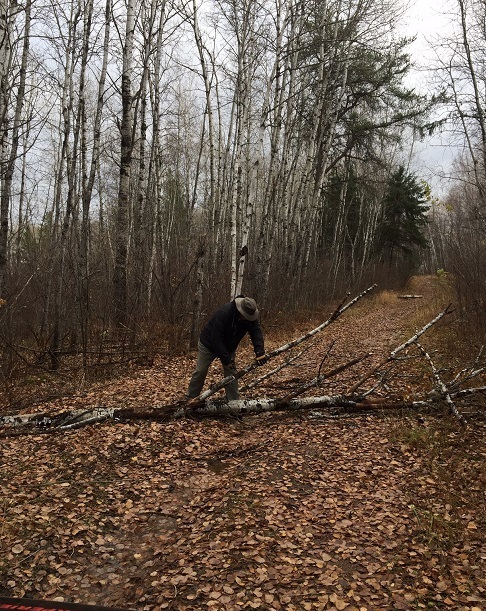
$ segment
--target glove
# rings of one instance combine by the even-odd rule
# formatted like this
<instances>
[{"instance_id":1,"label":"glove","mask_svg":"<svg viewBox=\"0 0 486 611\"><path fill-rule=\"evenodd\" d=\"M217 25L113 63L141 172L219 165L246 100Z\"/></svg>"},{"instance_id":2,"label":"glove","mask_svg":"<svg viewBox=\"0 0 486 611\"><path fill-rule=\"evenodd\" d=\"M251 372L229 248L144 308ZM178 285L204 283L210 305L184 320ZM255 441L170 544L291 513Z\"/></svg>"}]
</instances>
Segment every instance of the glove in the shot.
<instances>
[{"instance_id":1,"label":"glove","mask_svg":"<svg viewBox=\"0 0 486 611\"><path fill-rule=\"evenodd\" d=\"M237 372L235 361L231 361L228 365L225 366L225 372L227 375L231 375L235 376Z\"/></svg>"},{"instance_id":2,"label":"glove","mask_svg":"<svg viewBox=\"0 0 486 611\"><path fill-rule=\"evenodd\" d=\"M261 354L256 356L256 364L259 366L265 365L267 363L268 359L268 358L265 354Z\"/></svg>"}]
</instances>

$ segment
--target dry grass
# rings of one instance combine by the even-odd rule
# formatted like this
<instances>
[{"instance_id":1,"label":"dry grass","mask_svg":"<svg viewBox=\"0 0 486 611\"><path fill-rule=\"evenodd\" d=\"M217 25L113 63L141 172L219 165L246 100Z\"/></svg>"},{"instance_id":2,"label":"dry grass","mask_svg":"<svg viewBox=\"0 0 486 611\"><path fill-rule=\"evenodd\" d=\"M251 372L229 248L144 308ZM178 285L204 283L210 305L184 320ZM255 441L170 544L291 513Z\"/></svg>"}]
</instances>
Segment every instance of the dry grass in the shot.
<instances>
[{"instance_id":1,"label":"dry grass","mask_svg":"<svg viewBox=\"0 0 486 611\"><path fill-rule=\"evenodd\" d=\"M416 518L418 531L429 548L453 550L458 541L471 539L484 541L486 533L486 507L484 493L486 486L486 477L485 444L486 430L479 420L463 430L453 418L440 418L427 417L419 419L404 419L396 420L393 428L396 441L400 444L402 451L412 454L422 464L421 479L431 483L434 492L419 486L420 482L414 481L409 482L409 492L414 501L412 508Z\"/></svg>"},{"instance_id":2,"label":"dry grass","mask_svg":"<svg viewBox=\"0 0 486 611\"><path fill-rule=\"evenodd\" d=\"M387 306L392 305L397 303L398 299L398 292L389 290L384 290L376 294L372 300L372 305L377 306Z\"/></svg>"}]
</instances>

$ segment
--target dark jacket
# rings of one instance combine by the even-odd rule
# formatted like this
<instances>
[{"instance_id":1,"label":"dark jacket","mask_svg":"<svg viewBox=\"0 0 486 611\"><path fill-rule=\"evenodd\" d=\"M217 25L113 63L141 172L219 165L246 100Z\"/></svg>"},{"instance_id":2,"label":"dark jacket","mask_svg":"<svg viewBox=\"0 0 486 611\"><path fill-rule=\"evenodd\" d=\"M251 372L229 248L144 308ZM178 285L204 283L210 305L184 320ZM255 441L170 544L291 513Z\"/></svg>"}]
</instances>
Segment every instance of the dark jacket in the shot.
<instances>
[{"instance_id":1,"label":"dark jacket","mask_svg":"<svg viewBox=\"0 0 486 611\"><path fill-rule=\"evenodd\" d=\"M200 339L203 345L220 358L223 365L225 366L229 364L231 360L230 354L236 350L242 338L249 332L256 356L265 354L264 345L263 333L258 320L252 322L240 319L236 306L235 301L233 301L224 305L214 313L201 332Z\"/></svg>"}]
</instances>

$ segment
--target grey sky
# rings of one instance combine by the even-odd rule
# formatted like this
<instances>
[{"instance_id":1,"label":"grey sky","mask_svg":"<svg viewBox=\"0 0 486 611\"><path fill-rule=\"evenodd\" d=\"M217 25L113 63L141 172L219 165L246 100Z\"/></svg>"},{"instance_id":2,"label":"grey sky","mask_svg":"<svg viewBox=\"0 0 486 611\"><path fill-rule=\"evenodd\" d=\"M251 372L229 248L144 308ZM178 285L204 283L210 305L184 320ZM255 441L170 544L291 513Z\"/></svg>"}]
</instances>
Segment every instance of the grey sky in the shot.
<instances>
[{"instance_id":1,"label":"grey sky","mask_svg":"<svg viewBox=\"0 0 486 611\"><path fill-rule=\"evenodd\" d=\"M451 7L451 0L411 0L411 6L408 12L404 26L404 34L411 36L416 36L417 40L411 45L412 56L419 68L411 77L411 81L421 92L430 93L429 84L431 80L431 76L427 69L433 65L434 53L431 43L439 38L452 31L450 15ZM414 153L412 161L412 168L421 178L425 178L432 185L435 195L440 195L446 192L451 182L443 176L449 173L453 159L457 154L457 150L448 140L447 133L436 135L414 146Z\"/></svg>"}]
</instances>

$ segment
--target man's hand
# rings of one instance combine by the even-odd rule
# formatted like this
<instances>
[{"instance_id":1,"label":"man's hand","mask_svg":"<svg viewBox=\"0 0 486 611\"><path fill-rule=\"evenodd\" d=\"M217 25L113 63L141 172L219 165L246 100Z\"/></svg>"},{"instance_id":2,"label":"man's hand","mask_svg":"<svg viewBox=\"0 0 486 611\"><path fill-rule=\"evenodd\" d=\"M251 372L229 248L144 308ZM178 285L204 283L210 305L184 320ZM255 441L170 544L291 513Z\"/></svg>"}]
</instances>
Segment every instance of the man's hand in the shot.
<instances>
[{"instance_id":1,"label":"man's hand","mask_svg":"<svg viewBox=\"0 0 486 611\"><path fill-rule=\"evenodd\" d=\"M256 356L256 360L257 366L261 366L267 363L268 359L268 358L265 354L261 354Z\"/></svg>"}]
</instances>

